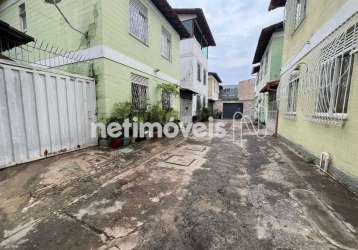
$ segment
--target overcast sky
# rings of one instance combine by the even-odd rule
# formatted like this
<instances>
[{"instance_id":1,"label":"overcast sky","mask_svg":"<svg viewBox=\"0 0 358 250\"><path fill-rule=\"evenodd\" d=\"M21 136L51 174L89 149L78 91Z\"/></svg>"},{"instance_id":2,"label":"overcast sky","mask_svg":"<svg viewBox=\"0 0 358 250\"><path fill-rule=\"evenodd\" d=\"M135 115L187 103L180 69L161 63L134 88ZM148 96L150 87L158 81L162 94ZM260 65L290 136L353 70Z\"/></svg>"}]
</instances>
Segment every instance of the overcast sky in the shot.
<instances>
[{"instance_id":1,"label":"overcast sky","mask_svg":"<svg viewBox=\"0 0 358 250\"><path fill-rule=\"evenodd\" d=\"M267 12L269 0L168 0L173 8L201 8L203 9L218 46L209 48L209 71L213 71L218 73L225 84L233 84L245 79L251 78L252 61L256 48L258 38L263 27L273 24L282 20L283 16L282 10L276 10L272 12Z\"/></svg>"}]
</instances>

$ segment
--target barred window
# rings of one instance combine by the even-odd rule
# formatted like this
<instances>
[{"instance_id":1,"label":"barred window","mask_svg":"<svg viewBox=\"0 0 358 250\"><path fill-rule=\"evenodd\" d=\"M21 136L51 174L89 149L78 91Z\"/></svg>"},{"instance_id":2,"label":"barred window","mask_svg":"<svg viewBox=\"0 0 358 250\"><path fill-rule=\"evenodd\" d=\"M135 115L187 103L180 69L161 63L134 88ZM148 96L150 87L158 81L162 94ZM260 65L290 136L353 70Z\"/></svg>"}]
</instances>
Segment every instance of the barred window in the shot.
<instances>
[{"instance_id":1,"label":"barred window","mask_svg":"<svg viewBox=\"0 0 358 250\"><path fill-rule=\"evenodd\" d=\"M163 91L162 94L162 106L163 110L167 111L168 112L172 110L172 97L171 93L167 92L168 91Z\"/></svg>"},{"instance_id":2,"label":"barred window","mask_svg":"<svg viewBox=\"0 0 358 250\"><path fill-rule=\"evenodd\" d=\"M132 101L132 105L135 111L145 111L147 110L148 92L148 79L144 77L135 74L131 74L131 83Z\"/></svg>"},{"instance_id":3,"label":"barred window","mask_svg":"<svg viewBox=\"0 0 358 250\"><path fill-rule=\"evenodd\" d=\"M297 110L297 102L298 92L299 78L296 76L294 76L289 83L288 88L288 94L287 113L290 114L295 114Z\"/></svg>"},{"instance_id":4,"label":"barred window","mask_svg":"<svg viewBox=\"0 0 358 250\"><path fill-rule=\"evenodd\" d=\"M163 27L162 26L162 30L161 47L161 52L162 56L169 60L170 62L171 58L172 50L172 46L171 35L169 31L168 31Z\"/></svg>"},{"instance_id":5,"label":"barred window","mask_svg":"<svg viewBox=\"0 0 358 250\"><path fill-rule=\"evenodd\" d=\"M305 17L306 13L306 0L296 0L296 4L295 23L295 28L296 28L301 24Z\"/></svg>"},{"instance_id":6,"label":"barred window","mask_svg":"<svg viewBox=\"0 0 358 250\"><path fill-rule=\"evenodd\" d=\"M148 9L138 0L130 0L129 14L130 16L130 33L137 38L143 42L143 43L148 44Z\"/></svg>"},{"instance_id":7,"label":"barred window","mask_svg":"<svg viewBox=\"0 0 358 250\"><path fill-rule=\"evenodd\" d=\"M332 115L337 114L346 114L348 111L348 103L350 92L351 80L352 76L353 58L349 53L345 53L327 62L323 63L321 68L320 75L320 86L318 92L318 96L316 105L316 109L317 113L327 113Z\"/></svg>"}]
</instances>

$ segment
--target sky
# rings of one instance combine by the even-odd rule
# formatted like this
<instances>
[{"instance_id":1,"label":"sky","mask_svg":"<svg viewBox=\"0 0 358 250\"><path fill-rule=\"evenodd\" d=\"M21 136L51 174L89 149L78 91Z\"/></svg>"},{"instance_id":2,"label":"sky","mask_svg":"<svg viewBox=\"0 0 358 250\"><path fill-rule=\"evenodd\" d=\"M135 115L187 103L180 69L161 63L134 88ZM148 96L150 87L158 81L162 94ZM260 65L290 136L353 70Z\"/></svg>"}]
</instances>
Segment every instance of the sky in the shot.
<instances>
[{"instance_id":1,"label":"sky","mask_svg":"<svg viewBox=\"0 0 358 250\"><path fill-rule=\"evenodd\" d=\"M242 80L252 78L251 72L252 68L252 63L258 40L262 28L281 21L283 17L283 10L279 9L268 13L269 0L167 0L175 8L202 8L205 14L217 45L218 46L209 48L209 71L217 72L223 81L223 84L235 84Z\"/></svg>"}]
</instances>

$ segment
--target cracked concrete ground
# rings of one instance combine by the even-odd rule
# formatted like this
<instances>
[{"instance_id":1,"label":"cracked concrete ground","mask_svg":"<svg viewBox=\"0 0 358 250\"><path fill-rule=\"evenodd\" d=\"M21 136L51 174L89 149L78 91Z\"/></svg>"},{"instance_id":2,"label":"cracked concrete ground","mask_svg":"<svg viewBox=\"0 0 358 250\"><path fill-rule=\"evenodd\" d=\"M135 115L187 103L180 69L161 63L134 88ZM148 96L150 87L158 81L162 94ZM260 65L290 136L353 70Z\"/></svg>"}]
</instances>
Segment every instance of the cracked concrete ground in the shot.
<instances>
[{"instance_id":1,"label":"cracked concrete ground","mask_svg":"<svg viewBox=\"0 0 358 250\"><path fill-rule=\"evenodd\" d=\"M320 173L317 169L306 163L283 143L272 137L260 139L253 135L245 134L243 143L235 142L231 138L232 123L226 122L228 134L225 138L191 138L187 140L180 138L173 140L166 139L138 144L134 147L116 151L108 151L95 148L52 158L0 171L0 249L183 249L358 249L358 199L336 182Z\"/></svg>"}]
</instances>

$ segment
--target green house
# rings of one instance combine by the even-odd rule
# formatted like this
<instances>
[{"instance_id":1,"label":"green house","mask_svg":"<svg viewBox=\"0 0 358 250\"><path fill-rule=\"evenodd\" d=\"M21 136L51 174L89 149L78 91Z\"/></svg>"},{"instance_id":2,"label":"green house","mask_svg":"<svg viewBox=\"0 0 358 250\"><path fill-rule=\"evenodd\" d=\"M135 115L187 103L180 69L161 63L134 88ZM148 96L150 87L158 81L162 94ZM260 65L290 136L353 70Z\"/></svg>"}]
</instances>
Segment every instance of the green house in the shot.
<instances>
[{"instance_id":1,"label":"green house","mask_svg":"<svg viewBox=\"0 0 358 250\"><path fill-rule=\"evenodd\" d=\"M261 32L257 46L253 62L254 66L252 74L256 74L255 100L256 110L256 118L260 124L264 124L272 132L276 129L276 115L277 111L276 98L276 91L279 84L282 61L283 39L284 30L283 21L264 28Z\"/></svg>"},{"instance_id":2,"label":"green house","mask_svg":"<svg viewBox=\"0 0 358 250\"><path fill-rule=\"evenodd\" d=\"M86 62L63 66L64 69L96 78L97 88L97 113L99 121L105 119L111 115L115 103L130 101L139 109L144 108L149 104L161 103L162 93L161 84L179 84L180 74L180 38L188 37L188 33L167 1L159 0L82 0L78 1L60 0L33 0L29 1L19 0L1 0L0 5L0 19L38 39L38 43L43 42L59 48L64 51L75 51L84 58ZM179 111L179 97L172 96L171 106L174 110Z\"/></svg>"}]
</instances>

